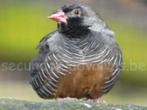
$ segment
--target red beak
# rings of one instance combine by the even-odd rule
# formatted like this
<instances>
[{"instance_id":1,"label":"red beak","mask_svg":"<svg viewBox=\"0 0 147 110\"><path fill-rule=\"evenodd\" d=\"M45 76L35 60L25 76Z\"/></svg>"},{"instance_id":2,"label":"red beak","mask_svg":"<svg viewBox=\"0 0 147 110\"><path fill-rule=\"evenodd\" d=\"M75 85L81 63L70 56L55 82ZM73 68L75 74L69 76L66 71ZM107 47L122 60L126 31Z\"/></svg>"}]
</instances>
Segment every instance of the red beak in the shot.
<instances>
[{"instance_id":1,"label":"red beak","mask_svg":"<svg viewBox=\"0 0 147 110\"><path fill-rule=\"evenodd\" d=\"M53 20L59 23L62 22L67 23L67 18L64 12L62 11L57 11L59 12L55 13L48 17L48 18Z\"/></svg>"}]
</instances>

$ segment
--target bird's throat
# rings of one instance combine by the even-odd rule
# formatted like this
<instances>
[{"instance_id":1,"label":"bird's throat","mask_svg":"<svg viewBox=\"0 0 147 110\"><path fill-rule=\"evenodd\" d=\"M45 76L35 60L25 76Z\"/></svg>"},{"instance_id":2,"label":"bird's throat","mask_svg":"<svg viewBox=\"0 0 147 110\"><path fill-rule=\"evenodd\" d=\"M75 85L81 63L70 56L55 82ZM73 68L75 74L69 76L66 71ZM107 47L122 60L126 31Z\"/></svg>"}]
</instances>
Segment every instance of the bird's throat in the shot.
<instances>
[{"instance_id":1,"label":"bird's throat","mask_svg":"<svg viewBox=\"0 0 147 110\"><path fill-rule=\"evenodd\" d=\"M60 23L62 24L58 24L58 31L68 37L76 38L83 37L89 33L90 31L88 27L84 26L77 26L79 25L75 26L71 26L64 24Z\"/></svg>"}]
</instances>

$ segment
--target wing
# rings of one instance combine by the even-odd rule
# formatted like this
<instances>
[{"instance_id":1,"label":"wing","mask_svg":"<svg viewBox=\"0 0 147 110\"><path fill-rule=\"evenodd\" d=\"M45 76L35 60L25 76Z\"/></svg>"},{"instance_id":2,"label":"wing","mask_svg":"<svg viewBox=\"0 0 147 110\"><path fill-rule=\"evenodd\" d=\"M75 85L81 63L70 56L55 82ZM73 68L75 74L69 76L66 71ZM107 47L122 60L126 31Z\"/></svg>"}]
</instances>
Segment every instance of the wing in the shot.
<instances>
[{"instance_id":1,"label":"wing","mask_svg":"<svg viewBox=\"0 0 147 110\"><path fill-rule=\"evenodd\" d=\"M112 75L106 80L103 88L103 93L105 94L109 92L112 88L117 80L118 80L119 76L122 66L122 53L118 44L114 41L113 42L111 45L111 38L114 39L114 35L112 31L108 29L104 30L106 31L102 31L104 36L107 36L107 40L106 42L109 46L111 50L112 51L108 52L108 56L104 59L106 59L108 63L112 65L113 69Z\"/></svg>"},{"instance_id":2,"label":"wing","mask_svg":"<svg viewBox=\"0 0 147 110\"><path fill-rule=\"evenodd\" d=\"M38 46L39 50L39 54L37 58L33 60L33 61L31 65L31 80L30 82L33 88L37 93L40 97L44 98L48 98L53 97L57 87L56 84L59 78L59 75L57 73L56 68L58 61L57 57L56 59L56 55L50 48L50 43L48 42L50 39L55 39L49 37L53 37L55 33L52 33L47 35L40 41L40 44ZM50 41L53 42L52 40Z\"/></svg>"},{"instance_id":3,"label":"wing","mask_svg":"<svg viewBox=\"0 0 147 110\"><path fill-rule=\"evenodd\" d=\"M47 42L48 39L52 39L51 38L56 32L57 31L50 33L43 37L40 41L39 45L36 47L40 50L39 51L40 54L44 53L45 54L47 50L47 54L48 52L48 47L49 49Z\"/></svg>"},{"instance_id":4,"label":"wing","mask_svg":"<svg viewBox=\"0 0 147 110\"><path fill-rule=\"evenodd\" d=\"M119 77L120 72L122 68L122 54L120 50L119 49L118 47L116 50L115 48L115 53L113 53L114 55L112 58L111 56L112 60L110 60L112 65L113 65L113 70L112 74L106 81L103 88L103 93L105 93L105 94L109 92L112 88L118 79Z\"/></svg>"},{"instance_id":5,"label":"wing","mask_svg":"<svg viewBox=\"0 0 147 110\"><path fill-rule=\"evenodd\" d=\"M38 69L41 68L39 66L42 62L43 64L44 58L45 55L46 57L46 54L50 53L49 46L47 43L47 40L51 38L49 37L53 37L52 36L55 32L51 33L50 33L43 37L40 42L38 46L37 47L38 51L39 49L39 55L36 57L38 58L36 58L32 61L30 74L31 74L32 77L36 74Z\"/></svg>"}]
</instances>

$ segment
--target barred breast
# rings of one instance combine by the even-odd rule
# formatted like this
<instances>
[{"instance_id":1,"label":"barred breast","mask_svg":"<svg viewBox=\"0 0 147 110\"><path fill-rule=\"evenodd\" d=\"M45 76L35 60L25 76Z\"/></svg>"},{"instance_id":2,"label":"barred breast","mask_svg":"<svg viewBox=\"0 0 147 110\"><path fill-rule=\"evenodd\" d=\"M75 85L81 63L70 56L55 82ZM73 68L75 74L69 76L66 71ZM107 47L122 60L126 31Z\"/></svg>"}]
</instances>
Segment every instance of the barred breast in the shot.
<instances>
[{"instance_id":1,"label":"barred breast","mask_svg":"<svg viewBox=\"0 0 147 110\"><path fill-rule=\"evenodd\" d=\"M80 39L68 38L58 33L53 33L44 38L41 42L39 47L40 51L38 57L33 61L32 66L31 77L32 75L31 82L32 86L39 96L43 98L60 97L73 97L80 98L85 97L94 99L99 97L108 92L113 86L118 78L121 69L122 59L122 55L120 50L118 46L115 42L113 38L107 34L94 32L88 35L81 38ZM104 38L109 37L109 41Z\"/></svg>"}]
</instances>

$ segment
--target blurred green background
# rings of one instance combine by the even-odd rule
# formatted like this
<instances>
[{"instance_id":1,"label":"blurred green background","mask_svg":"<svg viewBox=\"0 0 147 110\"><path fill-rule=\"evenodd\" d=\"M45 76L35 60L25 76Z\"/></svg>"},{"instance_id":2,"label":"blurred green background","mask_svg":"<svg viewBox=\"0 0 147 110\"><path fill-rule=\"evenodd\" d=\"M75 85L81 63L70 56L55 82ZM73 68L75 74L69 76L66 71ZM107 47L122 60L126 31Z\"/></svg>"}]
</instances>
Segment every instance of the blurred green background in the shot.
<instances>
[{"instance_id":1,"label":"blurred green background","mask_svg":"<svg viewBox=\"0 0 147 110\"><path fill-rule=\"evenodd\" d=\"M56 23L51 21L46 18L53 11L54 11L64 4L73 3L73 0L61 0L63 1L55 0L6 0L0 0L0 98L13 98L26 100L37 101L45 101L38 97L29 84L29 75L28 71L29 67L29 63L35 56L37 52L36 46L41 38L48 33L54 31L56 28ZM115 32L117 41L122 49L124 62L124 67L120 79L115 86L111 92L107 95L103 97L108 103L127 104L134 104L147 106L147 4L146 0L85 0L80 1L90 6L97 12L114 32Z\"/></svg>"}]
</instances>

